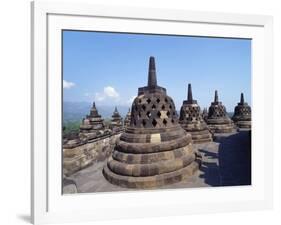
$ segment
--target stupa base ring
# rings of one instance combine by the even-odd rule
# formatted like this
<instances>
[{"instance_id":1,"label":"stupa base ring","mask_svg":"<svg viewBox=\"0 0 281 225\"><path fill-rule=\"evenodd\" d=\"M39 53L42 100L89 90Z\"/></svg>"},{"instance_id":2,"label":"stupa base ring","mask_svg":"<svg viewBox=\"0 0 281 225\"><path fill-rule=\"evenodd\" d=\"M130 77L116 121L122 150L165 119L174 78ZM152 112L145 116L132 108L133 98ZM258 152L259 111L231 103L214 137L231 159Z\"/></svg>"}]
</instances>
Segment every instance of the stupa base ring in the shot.
<instances>
[{"instance_id":1,"label":"stupa base ring","mask_svg":"<svg viewBox=\"0 0 281 225\"><path fill-rule=\"evenodd\" d=\"M175 171L167 173L155 175L154 176L136 177L120 175L113 172L112 172L106 164L103 170L103 174L106 179L112 184L127 188L149 189L171 184L176 183L182 181L195 174L196 170L197 172L200 167L202 161L201 157L197 157L197 159L185 167Z\"/></svg>"},{"instance_id":2,"label":"stupa base ring","mask_svg":"<svg viewBox=\"0 0 281 225\"><path fill-rule=\"evenodd\" d=\"M188 132L191 134L193 143L197 144L200 143L210 142L213 141L212 135L209 130L205 129L206 130L196 131L188 131L187 129L187 133Z\"/></svg>"},{"instance_id":3,"label":"stupa base ring","mask_svg":"<svg viewBox=\"0 0 281 225\"><path fill-rule=\"evenodd\" d=\"M210 124L208 125L210 130L214 133L232 133L237 131L237 130L234 125L233 123L228 123L230 124Z\"/></svg>"},{"instance_id":4,"label":"stupa base ring","mask_svg":"<svg viewBox=\"0 0 281 225\"><path fill-rule=\"evenodd\" d=\"M179 157L183 157L187 155L191 155L192 151L193 152L191 143L186 146L182 148L175 149L171 151L156 152L152 153L142 154L138 154L126 153L118 151L113 151L112 156L112 158L116 160L117 161L130 164L149 164L157 162L164 160L168 160L175 159Z\"/></svg>"},{"instance_id":5,"label":"stupa base ring","mask_svg":"<svg viewBox=\"0 0 281 225\"><path fill-rule=\"evenodd\" d=\"M252 129L251 128L251 121L238 121L235 123L238 128Z\"/></svg>"}]
</instances>

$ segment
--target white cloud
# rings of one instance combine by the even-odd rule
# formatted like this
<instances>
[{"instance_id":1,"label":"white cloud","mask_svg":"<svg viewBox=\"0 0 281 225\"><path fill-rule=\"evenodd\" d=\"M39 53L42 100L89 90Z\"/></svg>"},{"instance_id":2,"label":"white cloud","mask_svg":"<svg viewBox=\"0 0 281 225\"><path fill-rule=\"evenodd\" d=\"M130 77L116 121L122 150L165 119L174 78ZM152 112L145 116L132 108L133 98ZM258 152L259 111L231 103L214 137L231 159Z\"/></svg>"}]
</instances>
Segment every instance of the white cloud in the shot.
<instances>
[{"instance_id":1,"label":"white cloud","mask_svg":"<svg viewBox=\"0 0 281 225\"><path fill-rule=\"evenodd\" d=\"M98 101L111 100L117 101L119 100L119 96L120 96L118 92L112 87L110 86L106 86L108 87L104 87L103 92L99 93L100 92L95 93L95 100Z\"/></svg>"},{"instance_id":2,"label":"white cloud","mask_svg":"<svg viewBox=\"0 0 281 225\"><path fill-rule=\"evenodd\" d=\"M105 99L105 95L104 95L101 93L96 93L95 96L95 100L98 101L103 101Z\"/></svg>"},{"instance_id":3,"label":"white cloud","mask_svg":"<svg viewBox=\"0 0 281 225\"><path fill-rule=\"evenodd\" d=\"M110 86L106 86L108 87L104 87L104 94L108 97L114 98L118 98L119 97L119 93L112 87Z\"/></svg>"},{"instance_id":4,"label":"white cloud","mask_svg":"<svg viewBox=\"0 0 281 225\"><path fill-rule=\"evenodd\" d=\"M137 96L132 96L127 102L127 104L131 105L136 97Z\"/></svg>"},{"instance_id":5,"label":"white cloud","mask_svg":"<svg viewBox=\"0 0 281 225\"><path fill-rule=\"evenodd\" d=\"M64 80L63 81L63 88L65 89L69 89L75 86L75 83Z\"/></svg>"}]
</instances>

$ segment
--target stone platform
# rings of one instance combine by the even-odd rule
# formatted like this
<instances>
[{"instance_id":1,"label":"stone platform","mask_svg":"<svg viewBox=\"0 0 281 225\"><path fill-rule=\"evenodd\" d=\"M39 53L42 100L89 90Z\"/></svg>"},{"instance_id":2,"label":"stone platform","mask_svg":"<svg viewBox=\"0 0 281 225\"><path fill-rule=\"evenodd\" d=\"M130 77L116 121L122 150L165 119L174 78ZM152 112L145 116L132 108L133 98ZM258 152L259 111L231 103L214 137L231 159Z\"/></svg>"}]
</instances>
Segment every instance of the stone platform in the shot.
<instances>
[{"instance_id":1,"label":"stone platform","mask_svg":"<svg viewBox=\"0 0 281 225\"><path fill-rule=\"evenodd\" d=\"M215 140L212 142L201 144L195 144L193 148L198 148L202 156L202 165L199 171L198 171L192 176L181 182L169 185L166 185L156 189L187 188L203 187L222 186L247 185L251 185L251 151L250 134L248 130L241 130L240 132L228 134L219 134L215 135ZM136 191L136 189L123 188L112 184L107 181L102 174L102 170L106 162L106 161L96 162L66 178L73 181L76 185L78 193L104 192L132 190ZM64 194L73 193L69 188L65 187L64 190Z\"/></svg>"}]
</instances>

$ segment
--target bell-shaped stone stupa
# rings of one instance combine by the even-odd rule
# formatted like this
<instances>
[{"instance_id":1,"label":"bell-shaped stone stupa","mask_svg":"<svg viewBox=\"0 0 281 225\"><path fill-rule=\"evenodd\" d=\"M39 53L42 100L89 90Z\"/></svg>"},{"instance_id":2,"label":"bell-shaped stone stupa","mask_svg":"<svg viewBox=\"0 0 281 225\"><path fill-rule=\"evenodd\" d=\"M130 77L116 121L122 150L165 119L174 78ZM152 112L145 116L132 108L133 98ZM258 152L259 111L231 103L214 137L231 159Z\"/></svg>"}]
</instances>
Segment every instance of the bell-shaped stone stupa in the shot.
<instances>
[{"instance_id":1,"label":"bell-shaped stone stupa","mask_svg":"<svg viewBox=\"0 0 281 225\"><path fill-rule=\"evenodd\" d=\"M246 128L250 129L251 127L251 108L244 100L244 96L242 92L241 94L240 101L235 108L233 117L232 118L236 125L240 128Z\"/></svg>"},{"instance_id":2,"label":"bell-shaped stone stupa","mask_svg":"<svg viewBox=\"0 0 281 225\"><path fill-rule=\"evenodd\" d=\"M82 136L86 136L88 139L92 139L97 137L103 134L104 128L105 128L104 125L102 117L98 113L95 103L94 101L91 109L90 112L90 114L85 117L87 118L84 118L81 125L80 126L80 134L82 134Z\"/></svg>"},{"instance_id":3,"label":"bell-shaped stone stupa","mask_svg":"<svg viewBox=\"0 0 281 225\"><path fill-rule=\"evenodd\" d=\"M128 111L128 112L124 120L124 126L127 127L130 125L131 117L131 112L130 107Z\"/></svg>"},{"instance_id":4,"label":"bell-shaped stone stupa","mask_svg":"<svg viewBox=\"0 0 281 225\"><path fill-rule=\"evenodd\" d=\"M132 104L131 119L130 125L120 137L112 154L104 168L103 173L106 179L112 183L120 186L132 188L151 188L173 183L178 182L194 174L198 169L201 162L201 155L193 150L191 136L179 125L175 107L173 100L166 94L166 89L157 85L154 57L150 57L149 64L148 85L138 89L138 95L134 100Z\"/></svg>"},{"instance_id":5,"label":"bell-shaped stone stupa","mask_svg":"<svg viewBox=\"0 0 281 225\"><path fill-rule=\"evenodd\" d=\"M218 94L216 90L215 93L215 95L214 102L212 102L210 107L209 108L207 123L210 129L213 133L228 133L235 132L236 130L233 122L229 117L226 111L226 109L222 102L219 102L218 98Z\"/></svg>"},{"instance_id":6,"label":"bell-shaped stone stupa","mask_svg":"<svg viewBox=\"0 0 281 225\"><path fill-rule=\"evenodd\" d=\"M184 129L192 135L192 139L194 143L199 143L208 142L212 141L212 134L211 134L205 121L203 120L200 109L200 106L198 105L196 100L193 100L192 93L191 84L188 84L188 93L187 100L184 100L182 106L180 110L180 123Z\"/></svg>"},{"instance_id":7,"label":"bell-shaped stone stupa","mask_svg":"<svg viewBox=\"0 0 281 225\"><path fill-rule=\"evenodd\" d=\"M117 109L117 107L115 107L112 117L111 121L110 122L110 128L113 132L117 132L122 130L123 128L123 119L119 113Z\"/></svg>"}]
</instances>

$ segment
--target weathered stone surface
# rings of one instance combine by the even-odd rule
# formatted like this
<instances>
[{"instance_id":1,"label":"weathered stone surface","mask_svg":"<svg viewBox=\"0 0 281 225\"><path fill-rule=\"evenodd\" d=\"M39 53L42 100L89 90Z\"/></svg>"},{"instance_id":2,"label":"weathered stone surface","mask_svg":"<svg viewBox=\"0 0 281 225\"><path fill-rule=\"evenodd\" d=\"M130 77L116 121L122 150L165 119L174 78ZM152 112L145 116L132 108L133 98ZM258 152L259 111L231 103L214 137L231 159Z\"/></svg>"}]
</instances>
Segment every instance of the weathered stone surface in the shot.
<instances>
[{"instance_id":1,"label":"weathered stone surface","mask_svg":"<svg viewBox=\"0 0 281 225\"><path fill-rule=\"evenodd\" d=\"M71 174L88 166L93 162L97 161L104 160L110 155L116 143L116 140L120 138L120 134L122 131L122 124L117 126L121 129L106 129L104 125L103 120L97 110L94 102L89 115L84 118L80 127L80 132L75 133L71 133L63 136L63 162L64 174L68 176ZM114 118L118 118L119 112L114 113Z\"/></svg>"},{"instance_id":2,"label":"weathered stone surface","mask_svg":"<svg viewBox=\"0 0 281 225\"><path fill-rule=\"evenodd\" d=\"M196 100L193 100L192 93L191 84L189 84L188 87L188 93L187 100L183 101L183 104L180 110L180 117L179 121L181 125L185 130L191 134L193 142L196 143L202 143L212 141L212 135L206 123L202 117L201 113L200 106L198 105Z\"/></svg>"},{"instance_id":3,"label":"weathered stone surface","mask_svg":"<svg viewBox=\"0 0 281 225\"><path fill-rule=\"evenodd\" d=\"M251 185L251 139L249 131L241 131L237 133L215 134L216 142L208 142L201 144L194 144L193 148L198 150L202 156L202 164L199 170L192 175L187 177L179 182L168 184L161 186L151 187L151 189L164 189L187 188L209 187L222 186L245 185ZM73 174L68 178L74 181L77 187L77 192L80 193L106 192L127 191L131 191L136 188L128 188L128 185L123 187L112 184L105 179L102 172L107 161L99 161ZM165 154L171 151L161 152L161 157L165 157ZM69 194L68 189L64 189L62 193ZM180 151L178 157L184 153ZM140 158L137 161L132 163L139 163Z\"/></svg>"},{"instance_id":4,"label":"weathered stone surface","mask_svg":"<svg viewBox=\"0 0 281 225\"><path fill-rule=\"evenodd\" d=\"M207 121L208 126L213 133L229 133L234 132L237 130L233 122L229 117L226 111L226 109L222 102L219 102L218 97L217 91L215 91L215 95L214 102L212 102L210 107L209 108L208 116Z\"/></svg>"},{"instance_id":5,"label":"weathered stone surface","mask_svg":"<svg viewBox=\"0 0 281 225\"><path fill-rule=\"evenodd\" d=\"M132 105L131 118L130 124L122 135L117 143L112 155L108 160L103 171L104 177L111 183L122 187L133 188L150 188L179 182L195 173L199 168L201 160L201 155L192 148L192 143L191 136L179 125L175 107L173 100L166 94L166 89L157 85L156 72L154 59L152 56L149 63L148 85L138 89L138 95L134 100Z\"/></svg>"},{"instance_id":6,"label":"weathered stone surface","mask_svg":"<svg viewBox=\"0 0 281 225\"><path fill-rule=\"evenodd\" d=\"M128 111L128 112L124 120L124 126L127 127L130 125L131 119L131 112L130 107Z\"/></svg>"},{"instance_id":7,"label":"weathered stone surface","mask_svg":"<svg viewBox=\"0 0 281 225\"><path fill-rule=\"evenodd\" d=\"M244 100L244 96L242 92L241 94L240 101L237 105L234 110L234 114L232 118L232 119L239 128L246 128L250 129L251 127L251 108Z\"/></svg>"},{"instance_id":8,"label":"weathered stone surface","mask_svg":"<svg viewBox=\"0 0 281 225\"><path fill-rule=\"evenodd\" d=\"M74 146L71 148L64 148L63 151L63 162L64 174L68 176L90 165L91 165L91 163L104 160L110 156L116 144L116 143L120 136L120 134L116 134L112 135L106 136L99 138L101 139L96 139L92 142L90 141L82 145Z\"/></svg>"},{"instance_id":9,"label":"weathered stone surface","mask_svg":"<svg viewBox=\"0 0 281 225\"><path fill-rule=\"evenodd\" d=\"M105 126L104 125L103 120L101 117L101 115L99 115L94 102L90 111L90 114L85 117L87 118L83 118L82 123L80 126L80 133L81 139L87 139L89 140L97 138L103 136L104 134L110 132L105 130Z\"/></svg>"},{"instance_id":10,"label":"weathered stone surface","mask_svg":"<svg viewBox=\"0 0 281 225\"><path fill-rule=\"evenodd\" d=\"M123 130L123 119L120 115L118 111L117 107L115 107L109 127L112 131L113 132L119 132Z\"/></svg>"}]
</instances>

